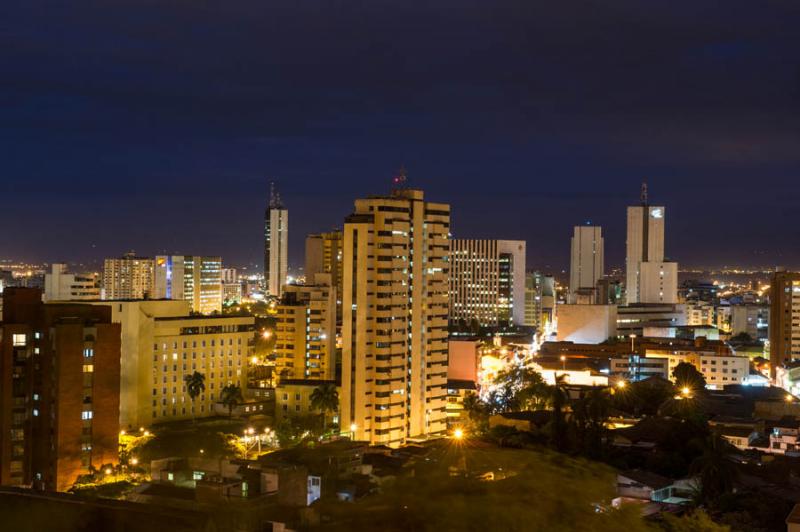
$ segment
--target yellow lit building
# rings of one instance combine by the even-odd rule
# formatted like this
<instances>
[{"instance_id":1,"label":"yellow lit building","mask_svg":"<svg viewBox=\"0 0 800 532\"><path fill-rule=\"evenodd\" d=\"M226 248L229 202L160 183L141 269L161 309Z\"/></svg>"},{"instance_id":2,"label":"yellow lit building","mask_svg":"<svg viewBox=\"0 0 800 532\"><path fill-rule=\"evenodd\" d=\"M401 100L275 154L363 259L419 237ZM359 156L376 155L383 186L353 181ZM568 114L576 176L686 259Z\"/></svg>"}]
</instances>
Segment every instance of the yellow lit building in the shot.
<instances>
[{"instance_id":1,"label":"yellow lit building","mask_svg":"<svg viewBox=\"0 0 800 532\"><path fill-rule=\"evenodd\" d=\"M151 296L154 288L154 259L138 257L131 251L120 258L105 259L103 275L103 299L110 300L141 299Z\"/></svg>"},{"instance_id":2,"label":"yellow lit building","mask_svg":"<svg viewBox=\"0 0 800 532\"><path fill-rule=\"evenodd\" d=\"M410 439L442 434L446 431L447 370L448 352L448 266L450 205L424 202L422 190L397 189L389 196L355 200L355 212L345 221L343 255L342 392L341 399L342 427L355 427L355 438L377 444L398 446Z\"/></svg>"},{"instance_id":3,"label":"yellow lit building","mask_svg":"<svg viewBox=\"0 0 800 532\"><path fill-rule=\"evenodd\" d=\"M336 289L331 284L331 274L314 274L313 284L299 285L285 285L282 300L276 307L276 339L274 351L275 365L275 373L279 380L290 379L333 380L335 376L336 338Z\"/></svg>"},{"instance_id":4,"label":"yellow lit building","mask_svg":"<svg viewBox=\"0 0 800 532\"><path fill-rule=\"evenodd\" d=\"M337 323L341 323L342 265L342 243L343 235L342 231L332 231L332 232L308 235L305 246L305 274L308 281L313 281L314 274L323 273L331 274L331 284L336 287L337 300Z\"/></svg>"},{"instance_id":5,"label":"yellow lit building","mask_svg":"<svg viewBox=\"0 0 800 532\"><path fill-rule=\"evenodd\" d=\"M178 420L214 415L214 404L220 400L220 391L226 384L240 384L244 390L247 384L247 368L254 351L255 318L243 316L208 316L190 315L189 301L145 300L137 301L94 302L91 304L108 305L112 307L112 321L121 325L120 427L125 429ZM184 377L196 371L205 375L205 392L193 402L186 391Z\"/></svg>"},{"instance_id":6,"label":"yellow lit building","mask_svg":"<svg viewBox=\"0 0 800 532\"><path fill-rule=\"evenodd\" d=\"M287 379L283 379L277 386L275 390L276 423L287 418L321 414L318 410L314 409L311 404L311 396L316 388L326 384L337 384L332 380ZM338 422L338 413L327 412L326 416L329 422ZM341 398L341 387L336 387L339 393Z\"/></svg>"}]
</instances>

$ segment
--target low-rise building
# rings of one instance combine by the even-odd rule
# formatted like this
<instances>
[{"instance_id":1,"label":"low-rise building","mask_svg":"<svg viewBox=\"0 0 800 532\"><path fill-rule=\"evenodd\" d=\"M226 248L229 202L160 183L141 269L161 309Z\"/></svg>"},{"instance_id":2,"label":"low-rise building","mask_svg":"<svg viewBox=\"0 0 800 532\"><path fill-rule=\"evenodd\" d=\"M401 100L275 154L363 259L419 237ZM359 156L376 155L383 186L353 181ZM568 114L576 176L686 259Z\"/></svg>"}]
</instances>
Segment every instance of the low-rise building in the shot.
<instances>
[{"instance_id":1,"label":"low-rise building","mask_svg":"<svg viewBox=\"0 0 800 532\"><path fill-rule=\"evenodd\" d=\"M282 379L275 389L275 418L276 422L292 417L297 417L320 414L319 410L313 408L311 397L315 389L325 385L332 385L337 386L337 392L341 391L334 380L300 379ZM338 423L338 412L325 412L326 422L331 423Z\"/></svg>"},{"instance_id":2,"label":"low-rise building","mask_svg":"<svg viewBox=\"0 0 800 532\"><path fill-rule=\"evenodd\" d=\"M93 300L100 299L101 295L101 291L99 275L89 273L83 274L69 273L65 264L52 264L50 271L45 274L44 287L44 301L65 300L69 301L84 300Z\"/></svg>"}]
</instances>

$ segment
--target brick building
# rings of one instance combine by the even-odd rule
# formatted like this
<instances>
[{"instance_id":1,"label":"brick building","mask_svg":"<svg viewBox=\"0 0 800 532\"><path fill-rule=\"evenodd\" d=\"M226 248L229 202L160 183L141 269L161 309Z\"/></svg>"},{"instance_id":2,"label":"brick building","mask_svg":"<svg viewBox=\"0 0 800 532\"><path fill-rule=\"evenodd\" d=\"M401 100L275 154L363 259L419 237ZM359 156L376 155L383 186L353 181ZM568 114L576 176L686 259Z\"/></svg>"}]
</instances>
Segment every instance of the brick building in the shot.
<instances>
[{"instance_id":1,"label":"brick building","mask_svg":"<svg viewBox=\"0 0 800 532\"><path fill-rule=\"evenodd\" d=\"M41 290L30 288L7 288L3 295L4 320L0 326L0 483L6 485L28 485L49 490L67 490L91 466L97 467L118 461L120 355L120 326L111 322L110 308L79 304L43 304Z\"/></svg>"}]
</instances>

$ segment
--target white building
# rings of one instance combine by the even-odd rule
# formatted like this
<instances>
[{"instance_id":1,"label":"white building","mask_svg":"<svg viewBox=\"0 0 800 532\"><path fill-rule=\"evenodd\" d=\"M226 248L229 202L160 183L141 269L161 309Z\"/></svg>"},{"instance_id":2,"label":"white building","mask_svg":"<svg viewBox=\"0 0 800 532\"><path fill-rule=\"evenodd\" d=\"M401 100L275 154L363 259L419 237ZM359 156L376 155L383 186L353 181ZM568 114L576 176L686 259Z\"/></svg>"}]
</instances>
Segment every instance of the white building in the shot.
<instances>
[{"instance_id":1,"label":"white building","mask_svg":"<svg viewBox=\"0 0 800 532\"><path fill-rule=\"evenodd\" d=\"M665 208L661 206L652 206L647 203L646 186L643 186L642 206L630 206L627 210L626 277L627 304L644 303L677 303L677 263L665 261L664 246Z\"/></svg>"},{"instance_id":2,"label":"white building","mask_svg":"<svg viewBox=\"0 0 800 532\"><path fill-rule=\"evenodd\" d=\"M476 319L481 326L493 327L514 324L521 325L525 323L525 259L526 241L455 239L450 241L450 270L449 283L450 303L449 318L451 322L469 324Z\"/></svg>"},{"instance_id":3,"label":"white building","mask_svg":"<svg viewBox=\"0 0 800 532\"><path fill-rule=\"evenodd\" d=\"M151 297L154 285L154 259L145 257L137 257L132 251L120 258L104 259L103 288L102 298L108 300L118 300L141 299Z\"/></svg>"},{"instance_id":4,"label":"white building","mask_svg":"<svg viewBox=\"0 0 800 532\"><path fill-rule=\"evenodd\" d=\"M155 277L153 297L157 299L163 299L186 300L190 302L192 311L204 314L219 313L222 308L222 262L220 257L211 257L172 255L166 256L156 256L155 263Z\"/></svg>"},{"instance_id":5,"label":"white building","mask_svg":"<svg viewBox=\"0 0 800 532\"><path fill-rule=\"evenodd\" d=\"M571 240L570 285L570 303L578 303L578 295L588 296L593 304L595 299L596 285L598 280L604 276L604 242L601 227L586 225L584 226L575 226L573 236Z\"/></svg>"},{"instance_id":6,"label":"white building","mask_svg":"<svg viewBox=\"0 0 800 532\"><path fill-rule=\"evenodd\" d=\"M97 274L76 274L67 272L66 264L51 264L51 270L45 274L44 289L44 301L68 300L97 300L101 298L101 290Z\"/></svg>"},{"instance_id":7,"label":"white building","mask_svg":"<svg viewBox=\"0 0 800 532\"><path fill-rule=\"evenodd\" d=\"M288 211L281 202L279 194L275 192L273 183L270 200L265 213L264 274L267 293L272 296L281 297L283 287L286 283L288 268Z\"/></svg>"},{"instance_id":8,"label":"white building","mask_svg":"<svg viewBox=\"0 0 800 532\"><path fill-rule=\"evenodd\" d=\"M558 306L557 341L570 341L576 343L585 343L594 344L601 343L617 335L617 307L613 305L601 305L566 304Z\"/></svg>"},{"instance_id":9,"label":"white building","mask_svg":"<svg viewBox=\"0 0 800 532\"><path fill-rule=\"evenodd\" d=\"M712 303L700 300L695 300L691 301L688 301L683 305L686 318L686 325L691 326L701 326L705 325L712 326L716 326L715 313L715 309Z\"/></svg>"}]
</instances>

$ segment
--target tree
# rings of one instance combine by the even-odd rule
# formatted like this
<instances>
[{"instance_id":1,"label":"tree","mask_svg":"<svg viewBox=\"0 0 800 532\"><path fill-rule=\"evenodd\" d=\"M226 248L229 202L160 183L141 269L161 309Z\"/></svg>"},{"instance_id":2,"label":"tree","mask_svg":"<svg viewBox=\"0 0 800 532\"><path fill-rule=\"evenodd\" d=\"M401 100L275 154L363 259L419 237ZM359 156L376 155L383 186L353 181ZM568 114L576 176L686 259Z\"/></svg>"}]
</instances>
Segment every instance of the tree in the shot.
<instances>
[{"instance_id":1,"label":"tree","mask_svg":"<svg viewBox=\"0 0 800 532\"><path fill-rule=\"evenodd\" d=\"M514 365L499 372L493 382L497 387L496 399L502 411L513 411L528 410L541 405L545 402L549 395L548 388L541 375L532 368Z\"/></svg>"},{"instance_id":2,"label":"tree","mask_svg":"<svg viewBox=\"0 0 800 532\"><path fill-rule=\"evenodd\" d=\"M552 416L550 424L551 434L551 443L557 450L565 450L567 443L567 428L565 416L565 409L569 402L569 394L566 385L567 385L566 376L563 374L557 376L554 384L549 387L549 402L552 412Z\"/></svg>"},{"instance_id":3,"label":"tree","mask_svg":"<svg viewBox=\"0 0 800 532\"><path fill-rule=\"evenodd\" d=\"M323 433L326 431L326 412L334 412L338 410L339 402L339 396L335 385L330 383L326 383L314 389L311 394L310 399L312 408L319 411L322 415Z\"/></svg>"},{"instance_id":4,"label":"tree","mask_svg":"<svg viewBox=\"0 0 800 532\"><path fill-rule=\"evenodd\" d=\"M233 409L244 401L242 393L241 386L237 384L229 384L222 388L220 395L220 402L228 408L230 419L232 416Z\"/></svg>"},{"instance_id":5,"label":"tree","mask_svg":"<svg viewBox=\"0 0 800 532\"><path fill-rule=\"evenodd\" d=\"M706 382L705 378L702 373L698 371L694 365L687 362L680 362L675 368L672 374L678 389L688 388L690 393L695 394L699 393L705 390Z\"/></svg>"},{"instance_id":6,"label":"tree","mask_svg":"<svg viewBox=\"0 0 800 532\"><path fill-rule=\"evenodd\" d=\"M205 390L205 374L195 371L190 375L183 376L187 391L192 401L192 414L193 422L196 422L195 411L195 401Z\"/></svg>"},{"instance_id":7,"label":"tree","mask_svg":"<svg viewBox=\"0 0 800 532\"><path fill-rule=\"evenodd\" d=\"M483 402L477 394L473 392L468 392L465 396L463 402L463 411L467 416L470 422L471 426L473 432L483 432L488 428L489 408L487 404Z\"/></svg>"},{"instance_id":8,"label":"tree","mask_svg":"<svg viewBox=\"0 0 800 532\"><path fill-rule=\"evenodd\" d=\"M700 481L699 496L702 502L706 504L712 504L721 496L732 492L738 474L735 464L729 459L733 447L717 433L713 433L705 439L702 452L692 463L690 467L690 473L698 476Z\"/></svg>"}]
</instances>

